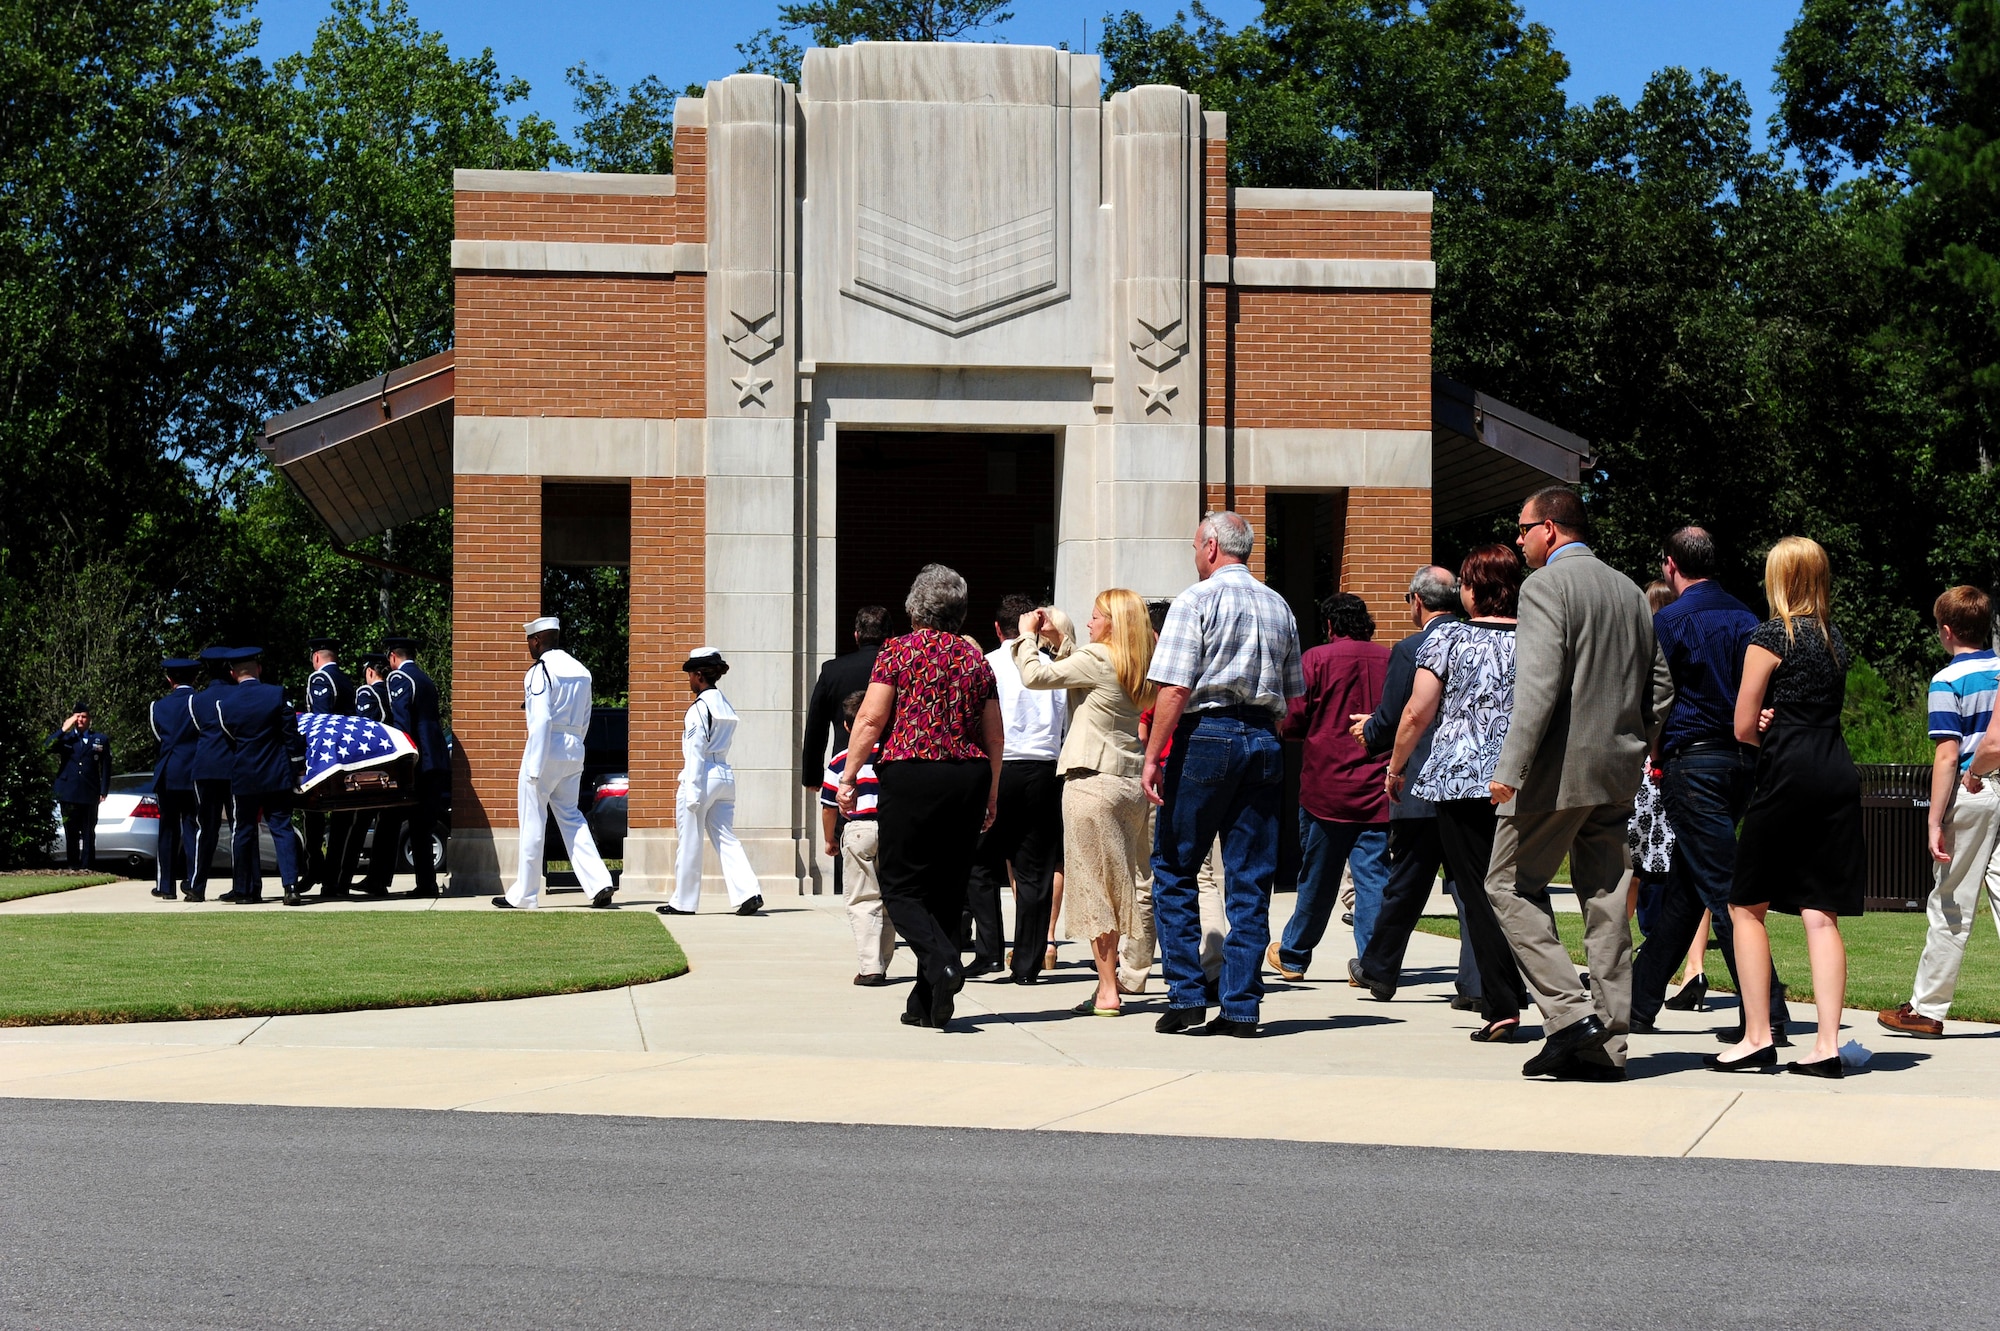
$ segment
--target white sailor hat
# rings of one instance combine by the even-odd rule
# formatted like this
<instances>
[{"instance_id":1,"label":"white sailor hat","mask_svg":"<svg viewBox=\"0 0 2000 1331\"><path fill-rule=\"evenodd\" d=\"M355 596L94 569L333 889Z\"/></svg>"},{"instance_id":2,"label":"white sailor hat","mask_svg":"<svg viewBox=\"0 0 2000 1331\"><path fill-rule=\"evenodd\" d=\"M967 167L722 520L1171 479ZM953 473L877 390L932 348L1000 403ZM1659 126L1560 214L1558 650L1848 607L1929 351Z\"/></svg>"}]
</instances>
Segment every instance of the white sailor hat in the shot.
<instances>
[{"instance_id":1,"label":"white sailor hat","mask_svg":"<svg viewBox=\"0 0 2000 1331\"><path fill-rule=\"evenodd\" d=\"M695 649L680 668L684 671L700 666L715 665L726 665L720 650L711 646L702 646Z\"/></svg>"},{"instance_id":2,"label":"white sailor hat","mask_svg":"<svg viewBox=\"0 0 2000 1331\"><path fill-rule=\"evenodd\" d=\"M524 625L524 631L526 635L531 636L544 632L560 630L560 622L557 616L545 616L532 620Z\"/></svg>"}]
</instances>

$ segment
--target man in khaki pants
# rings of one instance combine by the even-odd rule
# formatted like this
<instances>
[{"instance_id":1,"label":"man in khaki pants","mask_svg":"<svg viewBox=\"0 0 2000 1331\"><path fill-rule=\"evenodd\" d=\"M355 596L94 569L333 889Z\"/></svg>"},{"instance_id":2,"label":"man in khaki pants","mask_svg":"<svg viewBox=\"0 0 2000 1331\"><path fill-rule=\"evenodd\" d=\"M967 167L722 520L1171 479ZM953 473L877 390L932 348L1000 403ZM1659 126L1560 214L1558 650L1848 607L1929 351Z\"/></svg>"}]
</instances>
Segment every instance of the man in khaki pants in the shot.
<instances>
[{"instance_id":1,"label":"man in khaki pants","mask_svg":"<svg viewBox=\"0 0 2000 1331\"><path fill-rule=\"evenodd\" d=\"M1544 1046L1523 1066L1523 1075L1596 1080L1623 1080L1631 996L1631 949L1627 910L1626 832L1646 753L1674 696L1671 676L1656 642L1648 602L1634 582L1598 560L1581 539L1586 515L1575 492L1559 486L1538 491L1522 507L1518 542L1532 571L1522 587L1517 631L1515 708L1489 789L1500 812L1486 889L1544 1019ZM1592 983L1587 991L1557 932L1546 889L1566 854L1585 927L1585 947Z\"/></svg>"},{"instance_id":2,"label":"man in khaki pants","mask_svg":"<svg viewBox=\"0 0 2000 1331\"><path fill-rule=\"evenodd\" d=\"M857 948L859 967L853 983L867 988L886 984L886 971L893 957L896 935L880 896L878 873L878 783L872 760L863 764L857 776L854 814L842 819L837 804L837 791L846 766L847 753L844 747L832 756L821 788L822 823L826 853L843 861L841 885L847 898L847 909ZM855 691L841 702L844 723L851 728L865 692Z\"/></svg>"}]
</instances>

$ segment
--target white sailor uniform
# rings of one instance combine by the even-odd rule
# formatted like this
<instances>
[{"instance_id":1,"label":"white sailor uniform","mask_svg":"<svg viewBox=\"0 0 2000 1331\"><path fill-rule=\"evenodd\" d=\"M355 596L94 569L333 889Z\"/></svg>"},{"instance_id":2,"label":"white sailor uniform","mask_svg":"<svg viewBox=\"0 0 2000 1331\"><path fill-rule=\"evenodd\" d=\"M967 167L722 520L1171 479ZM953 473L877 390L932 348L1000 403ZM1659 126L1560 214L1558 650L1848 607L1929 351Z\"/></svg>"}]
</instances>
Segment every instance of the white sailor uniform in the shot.
<instances>
[{"instance_id":1,"label":"white sailor uniform","mask_svg":"<svg viewBox=\"0 0 2000 1331\"><path fill-rule=\"evenodd\" d=\"M507 902L518 908L536 908L543 880L546 821L552 810L573 868L588 900L613 884L577 803L591 711L591 676L587 668L562 649L547 649L525 676L524 696L527 736L518 782L519 860L517 879L506 893Z\"/></svg>"},{"instance_id":2,"label":"white sailor uniform","mask_svg":"<svg viewBox=\"0 0 2000 1331\"><path fill-rule=\"evenodd\" d=\"M690 705L685 722L683 742L684 766L679 780L676 809L677 855L677 885L671 903L677 910L694 911L699 903L702 872L702 846L704 833L716 849L732 908L762 893L757 877L733 829L735 781L727 756L739 718L718 688L708 688Z\"/></svg>"}]
</instances>

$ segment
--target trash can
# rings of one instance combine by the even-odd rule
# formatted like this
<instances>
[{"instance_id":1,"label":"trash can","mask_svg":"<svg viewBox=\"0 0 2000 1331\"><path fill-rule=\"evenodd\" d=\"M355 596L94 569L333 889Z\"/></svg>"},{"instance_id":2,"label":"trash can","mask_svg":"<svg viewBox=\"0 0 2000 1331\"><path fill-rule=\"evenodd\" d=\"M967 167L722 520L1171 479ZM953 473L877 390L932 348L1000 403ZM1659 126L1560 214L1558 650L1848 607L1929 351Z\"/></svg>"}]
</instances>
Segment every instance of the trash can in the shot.
<instances>
[{"instance_id":1,"label":"trash can","mask_svg":"<svg viewBox=\"0 0 2000 1331\"><path fill-rule=\"evenodd\" d=\"M1927 764L1860 764L1863 833L1867 860L1867 881L1864 908L1869 911L1922 911L1935 881L1927 841L1931 770Z\"/></svg>"}]
</instances>

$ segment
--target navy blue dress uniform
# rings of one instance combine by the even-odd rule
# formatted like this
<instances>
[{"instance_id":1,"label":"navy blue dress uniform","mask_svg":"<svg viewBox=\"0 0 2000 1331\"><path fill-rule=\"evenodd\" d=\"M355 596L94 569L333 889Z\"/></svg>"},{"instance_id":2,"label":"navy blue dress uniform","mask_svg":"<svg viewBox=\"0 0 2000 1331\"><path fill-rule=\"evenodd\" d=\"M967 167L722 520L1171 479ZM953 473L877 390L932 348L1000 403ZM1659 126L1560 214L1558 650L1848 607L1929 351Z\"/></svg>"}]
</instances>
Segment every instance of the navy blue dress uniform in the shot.
<instances>
[{"instance_id":1,"label":"navy blue dress uniform","mask_svg":"<svg viewBox=\"0 0 2000 1331\"><path fill-rule=\"evenodd\" d=\"M219 845L221 825L227 818L233 822L231 789L232 751L215 709L224 693L234 688L226 647L209 646L198 655L209 676L205 684L187 697L190 723L197 735L193 768L197 829L194 867L184 899L197 902L205 900L208 881ZM240 864L235 870L232 894L241 893L243 883Z\"/></svg>"},{"instance_id":2,"label":"navy blue dress uniform","mask_svg":"<svg viewBox=\"0 0 2000 1331\"><path fill-rule=\"evenodd\" d=\"M368 828L373 825L373 848L368 875L359 887L363 892L373 896L385 895L389 890L394 867L394 849L399 840L404 821L401 808L389 808L359 818L350 841L348 874L367 840ZM360 683L355 693L355 711L358 716L387 725L394 725L386 679L391 669L387 658L377 653L361 657L360 663L364 671L372 671L380 677L377 681Z\"/></svg>"},{"instance_id":3,"label":"navy blue dress uniform","mask_svg":"<svg viewBox=\"0 0 2000 1331\"><path fill-rule=\"evenodd\" d=\"M53 792L61 807L64 828L66 863L71 869L95 869L95 831L100 801L109 793L112 770L112 751L107 735L87 728L88 709L79 703L70 722L49 736L47 748L60 756Z\"/></svg>"},{"instance_id":4,"label":"navy blue dress uniform","mask_svg":"<svg viewBox=\"0 0 2000 1331\"><path fill-rule=\"evenodd\" d=\"M232 747L231 791L236 813L232 850L241 886L223 899L250 905L262 900L262 870L257 835L260 820L270 831L286 905L298 905L299 846L291 824L297 781L293 760L304 760L306 747L293 710L281 688L253 676L241 679L218 697L216 715ZM262 654L259 648L237 648L230 654L233 667L255 660Z\"/></svg>"},{"instance_id":5,"label":"navy blue dress uniform","mask_svg":"<svg viewBox=\"0 0 2000 1331\"><path fill-rule=\"evenodd\" d=\"M385 650L404 659L393 668L387 680L392 725L408 734L418 752L416 804L408 811L407 822L415 872L417 896L436 896L438 891L431 851L434 831L444 825L451 778L449 750L439 711L439 695L435 684L414 658L416 645L412 638L399 637L386 640Z\"/></svg>"},{"instance_id":6,"label":"navy blue dress uniform","mask_svg":"<svg viewBox=\"0 0 2000 1331\"><path fill-rule=\"evenodd\" d=\"M171 685L170 691L151 705L149 720L159 748L151 786L160 813L156 857L156 885L152 895L172 901L183 889L192 894L198 830L194 769L198 739L189 705L194 695L191 681L199 667L196 660L171 657L161 663Z\"/></svg>"},{"instance_id":7,"label":"navy blue dress uniform","mask_svg":"<svg viewBox=\"0 0 2000 1331\"><path fill-rule=\"evenodd\" d=\"M308 811L303 815L306 861L299 887L301 891L317 882L323 899L348 895L348 843L356 823L355 815L344 812L329 814ZM335 661L313 669L306 686L306 710L312 714L355 715L356 685ZM331 638L311 638L307 646L312 654L333 653L337 646Z\"/></svg>"}]
</instances>

